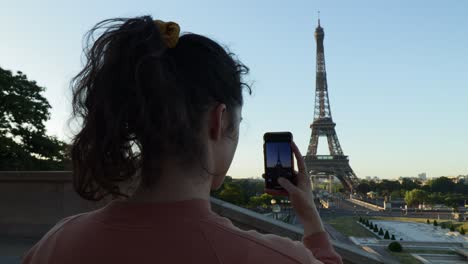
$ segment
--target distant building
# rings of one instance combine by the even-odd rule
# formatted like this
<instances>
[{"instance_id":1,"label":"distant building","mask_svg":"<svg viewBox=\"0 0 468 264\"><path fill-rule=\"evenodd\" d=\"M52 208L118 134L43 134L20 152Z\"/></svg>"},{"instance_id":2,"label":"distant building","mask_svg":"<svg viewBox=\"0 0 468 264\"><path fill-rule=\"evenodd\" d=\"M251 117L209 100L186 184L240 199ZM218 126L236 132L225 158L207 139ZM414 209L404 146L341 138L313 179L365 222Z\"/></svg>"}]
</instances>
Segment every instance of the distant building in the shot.
<instances>
[{"instance_id":1,"label":"distant building","mask_svg":"<svg viewBox=\"0 0 468 264\"><path fill-rule=\"evenodd\" d=\"M468 185L468 175L465 175L464 178L464 184Z\"/></svg>"},{"instance_id":2,"label":"distant building","mask_svg":"<svg viewBox=\"0 0 468 264\"><path fill-rule=\"evenodd\" d=\"M426 181L427 177L427 174L424 172L419 174L418 175L419 180L424 181Z\"/></svg>"},{"instance_id":3,"label":"distant building","mask_svg":"<svg viewBox=\"0 0 468 264\"><path fill-rule=\"evenodd\" d=\"M458 183L463 182L464 184L468 184L468 175L458 175L460 176L448 177L448 178L453 181L451 182Z\"/></svg>"}]
</instances>

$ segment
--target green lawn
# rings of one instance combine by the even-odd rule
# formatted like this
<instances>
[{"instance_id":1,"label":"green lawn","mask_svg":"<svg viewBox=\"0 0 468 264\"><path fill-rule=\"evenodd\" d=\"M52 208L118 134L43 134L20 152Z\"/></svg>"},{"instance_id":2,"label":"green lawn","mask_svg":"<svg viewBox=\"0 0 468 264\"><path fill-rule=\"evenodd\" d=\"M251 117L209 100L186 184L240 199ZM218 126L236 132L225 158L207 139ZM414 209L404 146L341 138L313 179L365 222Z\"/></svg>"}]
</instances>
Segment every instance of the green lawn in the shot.
<instances>
[{"instance_id":1,"label":"green lawn","mask_svg":"<svg viewBox=\"0 0 468 264\"><path fill-rule=\"evenodd\" d=\"M337 230L343 234L347 236L362 237L374 237L375 235L357 223L356 222L358 221L359 217L351 216L338 216L336 217L325 217L324 216L323 221L329 224Z\"/></svg>"}]
</instances>

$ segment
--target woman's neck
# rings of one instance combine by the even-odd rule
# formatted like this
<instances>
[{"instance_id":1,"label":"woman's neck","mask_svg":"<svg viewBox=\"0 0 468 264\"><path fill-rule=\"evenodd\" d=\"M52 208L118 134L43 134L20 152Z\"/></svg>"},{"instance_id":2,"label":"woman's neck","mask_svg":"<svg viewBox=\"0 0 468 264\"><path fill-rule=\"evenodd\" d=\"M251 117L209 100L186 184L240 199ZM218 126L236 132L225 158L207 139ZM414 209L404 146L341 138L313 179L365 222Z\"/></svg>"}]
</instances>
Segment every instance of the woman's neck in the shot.
<instances>
[{"instance_id":1,"label":"woman's neck","mask_svg":"<svg viewBox=\"0 0 468 264\"><path fill-rule=\"evenodd\" d=\"M196 199L200 199L209 200L211 187L211 178L204 175L191 175L185 174L183 175L176 173L162 175L151 189L143 188L138 188L132 196L127 200L131 202L163 202L178 201Z\"/></svg>"}]
</instances>

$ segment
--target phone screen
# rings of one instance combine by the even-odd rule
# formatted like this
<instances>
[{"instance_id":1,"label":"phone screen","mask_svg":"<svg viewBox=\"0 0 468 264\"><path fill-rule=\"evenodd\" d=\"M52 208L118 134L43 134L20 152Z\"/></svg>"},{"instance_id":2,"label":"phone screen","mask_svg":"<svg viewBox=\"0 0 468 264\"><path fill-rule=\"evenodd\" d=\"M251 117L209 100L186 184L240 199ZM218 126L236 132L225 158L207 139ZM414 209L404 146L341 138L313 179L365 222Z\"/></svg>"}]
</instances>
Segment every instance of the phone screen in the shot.
<instances>
[{"instance_id":1,"label":"phone screen","mask_svg":"<svg viewBox=\"0 0 468 264\"><path fill-rule=\"evenodd\" d=\"M289 142L266 142L266 162L267 174L272 176L281 177L292 177L292 157L291 146Z\"/></svg>"},{"instance_id":2,"label":"phone screen","mask_svg":"<svg viewBox=\"0 0 468 264\"><path fill-rule=\"evenodd\" d=\"M278 177L283 177L292 180L294 175L293 174L293 161L291 145L292 135L289 133L266 133L264 137L265 143L264 141L265 173L265 179L266 189L283 190L283 189L277 182Z\"/></svg>"}]
</instances>

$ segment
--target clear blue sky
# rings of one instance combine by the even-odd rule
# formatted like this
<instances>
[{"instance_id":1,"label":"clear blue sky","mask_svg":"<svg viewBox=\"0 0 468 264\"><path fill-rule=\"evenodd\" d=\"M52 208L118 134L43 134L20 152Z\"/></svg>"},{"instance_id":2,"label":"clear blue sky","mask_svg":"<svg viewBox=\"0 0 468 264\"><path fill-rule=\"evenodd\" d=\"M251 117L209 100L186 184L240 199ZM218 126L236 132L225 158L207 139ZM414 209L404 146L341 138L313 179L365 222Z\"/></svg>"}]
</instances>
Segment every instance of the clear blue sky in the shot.
<instances>
[{"instance_id":1,"label":"clear blue sky","mask_svg":"<svg viewBox=\"0 0 468 264\"><path fill-rule=\"evenodd\" d=\"M321 10L321 19L325 32L325 54L332 113L342 148L350 158L350 164L359 177L372 176L391 178L401 176L413 176L421 172L427 172L429 176L468 174L468 28L468 1L258 1L239 0L235 1L88 1L18 1L3 3L0 12L0 66L14 71L21 70L47 89L45 95L53 107L51 119L47 124L48 132L65 140L72 135L66 123L70 113L69 79L79 70L83 34L100 20L112 17L150 14L157 19L177 21L183 30L206 35L230 47L251 69L250 80L254 82L254 95L247 97L243 113L244 117L238 150L229 174L235 177L260 177L263 170L262 136L265 131L291 131L300 148L305 154L311 133L309 126L313 117L315 78L315 41L313 35L317 19L317 10Z\"/></svg>"}]
</instances>

